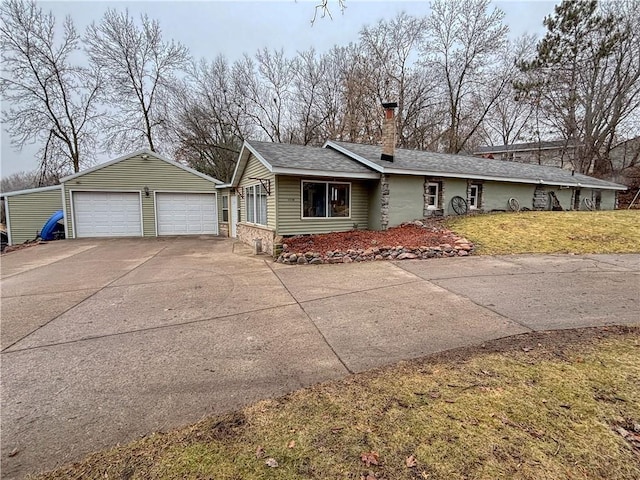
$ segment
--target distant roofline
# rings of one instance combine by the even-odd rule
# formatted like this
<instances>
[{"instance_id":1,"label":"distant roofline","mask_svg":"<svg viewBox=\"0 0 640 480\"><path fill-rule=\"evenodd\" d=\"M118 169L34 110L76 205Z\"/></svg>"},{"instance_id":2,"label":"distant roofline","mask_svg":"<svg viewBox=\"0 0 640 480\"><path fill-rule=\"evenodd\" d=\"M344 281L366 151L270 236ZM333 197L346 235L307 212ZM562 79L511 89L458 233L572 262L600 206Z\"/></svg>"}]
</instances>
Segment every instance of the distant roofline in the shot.
<instances>
[{"instance_id":1,"label":"distant roofline","mask_svg":"<svg viewBox=\"0 0 640 480\"><path fill-rule=\"evenodd\" d=\"M581 142L562 140L558 140L556 141L531 142L506 145L495 145L479 147L472 153L476 155L481 154L498 153L521 152L541 150L546 150L562 148L576 148L585 145Z\"/></svg>"}]
</instances>

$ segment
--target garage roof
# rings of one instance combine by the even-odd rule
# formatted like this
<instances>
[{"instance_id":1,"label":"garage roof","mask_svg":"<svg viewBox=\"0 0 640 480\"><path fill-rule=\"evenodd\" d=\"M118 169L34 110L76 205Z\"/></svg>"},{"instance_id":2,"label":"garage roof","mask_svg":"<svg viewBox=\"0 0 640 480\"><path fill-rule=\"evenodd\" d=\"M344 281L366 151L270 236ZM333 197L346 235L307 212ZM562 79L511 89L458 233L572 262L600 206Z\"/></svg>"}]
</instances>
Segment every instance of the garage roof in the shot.
<instances>
[{"instance_id":1,"label":"garage roof","mask_svg":"<svg viewBox=\"0 0 640 480\"><path fill-rule=\"evenodd\" d=\"M60 182L63 183L87 174L118 163L125 160L133 157L140 156L143 158L150 156L186 171L218 185L222 185L223 182L179 163L168 159L161 155L148 149L142 149L131 153L127 154L105 163L100 164L93 167L60 179Z\"/></svg>"}]
</instances>

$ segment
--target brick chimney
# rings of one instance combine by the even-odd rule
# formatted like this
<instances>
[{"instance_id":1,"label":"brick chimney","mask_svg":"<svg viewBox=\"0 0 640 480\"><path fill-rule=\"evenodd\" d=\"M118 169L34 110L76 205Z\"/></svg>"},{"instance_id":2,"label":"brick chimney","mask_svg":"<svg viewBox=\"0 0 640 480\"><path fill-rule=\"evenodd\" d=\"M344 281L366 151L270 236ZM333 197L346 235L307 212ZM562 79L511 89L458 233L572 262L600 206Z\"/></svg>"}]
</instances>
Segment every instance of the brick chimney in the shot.
<instances>
[{"instance_id":1,"label":"brick chimney","mask_svg":"<svg viewBox=\"0 0 640 480\"><path fill-rule=\"evenodd\" d=\"M398 106L396 102L381 103L385 111L383 124L382 141L382 149L381 160L393 162L394 156L396 138L395 109Z\"/></svg>"}]
</instances>

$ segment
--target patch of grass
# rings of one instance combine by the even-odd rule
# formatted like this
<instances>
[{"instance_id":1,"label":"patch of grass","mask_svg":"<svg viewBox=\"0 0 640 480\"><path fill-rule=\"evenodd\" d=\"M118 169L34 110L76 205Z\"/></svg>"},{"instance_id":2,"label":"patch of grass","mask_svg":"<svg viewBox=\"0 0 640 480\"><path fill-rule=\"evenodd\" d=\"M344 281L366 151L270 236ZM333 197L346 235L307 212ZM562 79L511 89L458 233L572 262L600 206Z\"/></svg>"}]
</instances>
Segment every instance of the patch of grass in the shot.
<instances>
[{"instance_id":1,"label":"patch of grass","mask_svg":"<svg viewBox=\"0 0 640 480\"><path fill-rule=\"evenodd\" d=\"M525 212L492 214L453 218L447 221L448 227L475 243L477 253L484 254L564 253L586 254L591 253L636 253L640 251L640 211L632 210L620 210L616 211L582 212Z\"/></svg>"},{"instance_id":2,"label":"patch of grass","mask_svg":"<svg viewBox=\"0 0 640 480\"><path fill-rule=\"evenodd\" d=\"M345 478L427 479L506 478L529 479L635 479L640 478L640 449L620 434L616 427L640 424L640 328L611 327L603 329L533 334L488 343L484 346L405 363L295 392L280 399L260 402L233 414L212 418L185 429L164 434L156 434L126 446L93 455L82 462L39 477L43 479L74 478L145 478L287 479L310 478L326 479ZM378 453L378 464L366 465L361 458L362 453ZM268 457L277 460L278 468L271 468L264 463ZM575 344L566 342L584 335Z\"/></svg>"}]
</instances>

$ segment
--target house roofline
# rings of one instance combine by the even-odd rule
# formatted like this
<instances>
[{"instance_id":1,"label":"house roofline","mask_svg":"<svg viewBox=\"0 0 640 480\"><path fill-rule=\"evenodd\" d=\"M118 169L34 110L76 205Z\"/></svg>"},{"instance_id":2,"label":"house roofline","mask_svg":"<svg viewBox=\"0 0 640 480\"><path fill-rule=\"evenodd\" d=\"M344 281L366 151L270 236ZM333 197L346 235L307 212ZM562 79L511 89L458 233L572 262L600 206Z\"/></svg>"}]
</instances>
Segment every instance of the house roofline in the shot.
<instances>
[{"instance_id":1,"label":"house roofline","mask_svg":"<svg viewBox=\"0 0 640 480\"><path fill-rule=\"evenodd\" d=\"M360 156L349 150L329 140L323 145L323 148L330 148L335 150L346 155L351 158L380 173L385 173L385 167L377 164L365 158Z\"/></svg>"},{"instance_id":2,"label":"house roofline","mask_svg":"<svg viewBox=\"0 0 640 480\"><path fill-rule=\"evenodd\" d=\"M50 191L63 188L61 187L63 186L59 184L57 185L42 187L33 188L15 191L3 193L0 193L0 198L13 196L32 193L42 192L46 191Z\"/></svg>"},{"instance_id":3,"label":"house roofline","mask_svg":"<svg viewBox=\"0 0 640 480\"><path fill-rule=\"evenodd\" d=\"M133 157L146 154L154 157L169 164L207 180L217 185L222 184L223 182L191 168L169 159L160 154L159 154L148 149L140 149L130 153L126 154L104 163L102 163L86 170L62 178L59 182L63 183L68 181L99 170Z\"/></svg>"},{"instance_id":4,"label":"house roofline","mask_svg":"<svg viewBox=\"0 0 640 480\"><path fill-rule=\"evenodd\" d=\"M506 182L532 184L548 185L569 187L584 188L606 189L611 190L626 190L627 186L613 184L611 185L598 185L576 181L572 182L550 181L542 179L530 179L514 177L505 177L470 174L461 174L449 172L426 171L420 170L386 169L384 173L409 175L454 178L459 178Z\"/></svg>"},{"instance_id":5,"label":"house roofline","mask_svg":"<svg viewBox=\"0 0 640 480\"><path fill-rule=\"evenodd\" d=\"M271 173L273 173L273 166L248 142L250 141L245 140L241 149L232 178L230 185L234 187L238 185L239 178L237 176L241 166L243 171L248 161L248 156L247 151L253 154L265 167Z\"/></svg>"}]
</instances>

